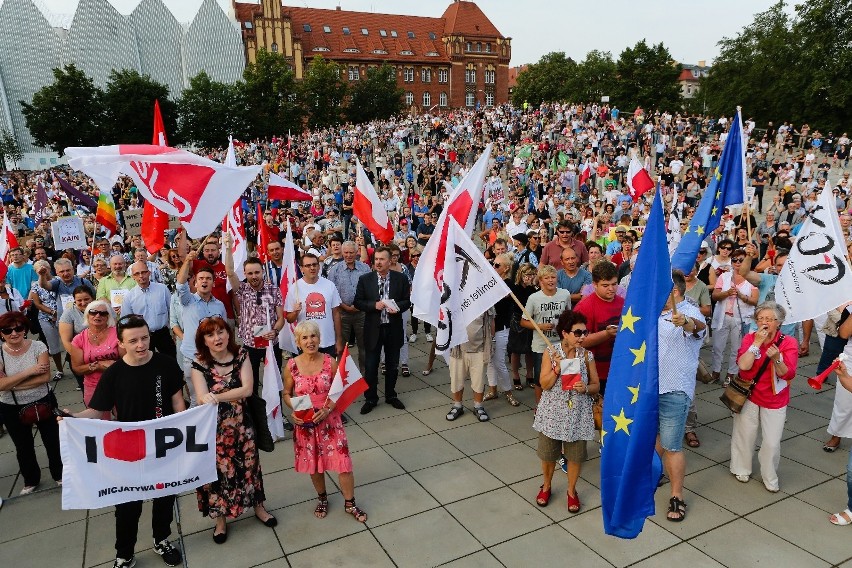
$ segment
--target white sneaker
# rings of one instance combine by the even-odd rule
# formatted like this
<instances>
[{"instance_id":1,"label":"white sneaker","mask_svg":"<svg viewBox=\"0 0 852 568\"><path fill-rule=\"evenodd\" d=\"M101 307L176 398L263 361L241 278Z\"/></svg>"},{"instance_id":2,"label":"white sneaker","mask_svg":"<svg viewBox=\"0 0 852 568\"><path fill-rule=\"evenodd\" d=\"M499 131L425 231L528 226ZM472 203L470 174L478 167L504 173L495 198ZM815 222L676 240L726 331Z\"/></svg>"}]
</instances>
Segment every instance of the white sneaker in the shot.
<instances>
[{"instance_id":1,"label":"white sneaker","mask_svg":"<svg viewBox=\"0 0 852 568\"><path fill-rule=\"evenodd\" d=\"M417 335L415 334L411 334L408 338L408 342L411 343L415 343L417 339Z\"/></svg>"},{"instance_id":2,"label":"white sneaker","mask_svg":"<svg viewBox=\"0 0 852 568\"><path fill-rule=\"evenodd\" d=\"M426 338L427 342L433 342L434 340L434 338L432 334L430 333L426 335Z\"/></svg>"},{"instance_id":3,"label":"white sneaker","mask_svg":"<svg viewBox=\"0 0 852 568\"><path fill-rule=\"evenodd\" d=\"M35 485L37 486L24 486L19 495L22 496L29 495L33 493L37 488L39 486Z\"/></svg>"}]
</instances>

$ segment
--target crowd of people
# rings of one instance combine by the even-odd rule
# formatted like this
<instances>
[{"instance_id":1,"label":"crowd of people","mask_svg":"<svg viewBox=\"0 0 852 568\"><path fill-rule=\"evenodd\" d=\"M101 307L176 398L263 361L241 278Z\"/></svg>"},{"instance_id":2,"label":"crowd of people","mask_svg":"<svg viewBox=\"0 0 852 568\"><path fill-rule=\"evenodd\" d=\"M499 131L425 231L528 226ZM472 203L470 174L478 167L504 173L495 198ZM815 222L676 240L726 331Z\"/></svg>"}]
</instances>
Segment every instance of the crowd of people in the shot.
<instances>
[{"instance_id":1,"label":"crowd of people","mask_svg":"<svg viewBox=\"0 0 852 568\"><path fill-rule=\"evenodd\" d=\"M410 374L408 346L418 341L421 324L431 351L423 376L433 372L434 338L430 324L412 316L411 281L452 188L459 184L488 143L493 144L476 230L486 257L525 309L508 296L467 326L467 341L448 354L451 404L445 420L462 419L465 381L471 382L474 421L489 421L487 402L499 399L518 407L515 392L534 388L542 484L535 503L548 506L557 464L567 475L567 508L575 514L582 506L577 485L589 442L600 439L595 417L607 384L614 343L653 194L634 200L624 178L633 156L660 182L670 251L674 251L715 169L731 125L729 120L647 111L622 112L610 105L553 105L521 111L510 106L421 116L308 132L292 138L234 143L238 164L262 164L265 172L244 193L245 226L251 251L239 281L227 233L192 242L181 229L169 229L166 247L150 255L138 233L106 234L86 207L63 191L60 176L87 196L99 193L92 181L67 169L2 174L4 210L21 245L8 251L8 270L0 286L1 419L14 443L26 496L42 484L31 429L36 424L48 455L50 476L61 485L58 426L54 420L26 421L21 409L34 403L56 406L52 387L67 374L74 377L82 399L73 416L123 421L155 419L152 376L165 376L163 416L200 404L218 404L217 457L218 481L198 488L198 510L214 522L213 541L220 545L227 540L227 522L250 508L266 528L278 523L268 511L254 424L247 418L246 397L259 391L261 364L270 343L284 380L283 403L291 408L291 397L308 395L317 411L309 423L291 414L296 472L309 474L317 494L316 516L324 519L330 510L324 471L338 471L345 512L362 524L369 517L355 502L355 482L343 415L327 395L345 344L357 349L357 363L369 386L359 412L368 415L380 403L379 376L383 375L383 402L398 410L406 409L395 385ZM692 271L673 274L674 292L660 318L660 417L658 446L671 492L667 520L685 520L683 444L698 448L695 390L701 346L712 344L711 380L725 385L738 376L757 384L740 414L734 414L730 470L738 481L749 482L755 437L761 430L760 476L768 492L782 487L777 474L786 407L799 356L807 355L815 327L835 356L844 350L852 328L846 304L819 321L784 326L785 311L772 300L774 282L821 191L833 191L845 237L850 245L849 172L828 177L848 162L849 139L787 125L759 130L750 119L746 123L748 175L755 190L754 208L726 210L721 226L705 237ZM392 242L378 242L352 211L356 162L363 164L396 231ZM141 501L116 506L116 568L132 566ZM170 544L173 496L154 500L154 549L169 566L181 562L180 551ZM86 250L57 250L50 223L69 213L82 216L91 242ZM270 171L288 177L312 192L314 201L285 203L267 199L263 181ZM852 396L840 388L826 451L831 453L848 433ZM284 296L281 291L286 224L293 232L299 277ZM141 206L141 196L129 178L113 187L118 217ZM852 484L848 509L830 519L834 524L852 524ZM283 329L295 323L293 352L285 351ZM35 212L37 186L47 190L48 206ZM255 250L260 228L271 236L265 251ZM212 159L224 160L225 148L200 150ZM852 380L841 366L839 383L850 390Z\"/></svg>"}]
</instances>

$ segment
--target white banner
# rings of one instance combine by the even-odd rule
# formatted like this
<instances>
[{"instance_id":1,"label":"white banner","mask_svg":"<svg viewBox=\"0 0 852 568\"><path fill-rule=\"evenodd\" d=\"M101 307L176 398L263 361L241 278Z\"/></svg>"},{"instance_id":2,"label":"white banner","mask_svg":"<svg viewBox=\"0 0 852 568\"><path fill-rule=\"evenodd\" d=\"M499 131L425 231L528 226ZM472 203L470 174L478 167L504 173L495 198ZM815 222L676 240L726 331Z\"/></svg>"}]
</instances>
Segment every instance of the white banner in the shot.
<instances>
[{"instance_id":1,"label":"white banner","mask_svg":"<svg viewBox=\"0 0 852 568\"><path fill-rule=\"evenodd\" d=\"M785 324L807 320L826 313L852 299L852 270L846 257L846 246L830 188L821 192L817 205L803 224L775 285L775 299L786 311Z\"/></svg>"},{"instance_id":2,"label":"white banner","mask_svg":"<svg viewBox=\"0 0 852 568\"><path fill-rule=\"evenodd\" d=\"M54 241L54 248L57 250L74 249L87 249L87 244L83 220L81 217L71 216L58 218L51 225L51 230Z\"/></svg>"},{"instance_id":3,"label":"white banner","mask_svg":"<svg viewBox=\"0 0 852 568\"><path fill-rule=\"evenodd\" d=\"M119 422L90 419L66 418L60 422L60 437L63 468L62 509L96 509L121 503L182 493L217 479L216 454L217 405L206 404L159 419L140 422Z\"/></svg>"},{"instance_id":4,"label":"white banner","mask_svg":"<svg viewBox=\"0 0 852 568\"><path fill-rule=\"evenodd\" d=\"M437 320L436 353L442 353L468 340L466 326L510 293L511 291L452 216L448 220L446 239L446 254L443 270L438 274L443 291Z\"/></svg>"}]
</instances>

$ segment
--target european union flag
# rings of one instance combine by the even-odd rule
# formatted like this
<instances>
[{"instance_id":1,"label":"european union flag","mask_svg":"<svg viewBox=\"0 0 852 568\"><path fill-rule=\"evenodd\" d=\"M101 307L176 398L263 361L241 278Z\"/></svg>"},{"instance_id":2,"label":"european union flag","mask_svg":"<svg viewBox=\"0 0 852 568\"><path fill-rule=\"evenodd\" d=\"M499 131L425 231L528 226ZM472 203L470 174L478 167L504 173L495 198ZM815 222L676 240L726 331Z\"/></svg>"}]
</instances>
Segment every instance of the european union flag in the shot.
<instances>
[{"instance_id":1,"label":"european union flag","mask_svg":"<svg viewBox=\"0 0 852 568\"><path fill-rule=\"evenodd\" d=\"M745 156L741 116L739 108L734 118L718 165L712 176L698 207L672 258L672 268L682 270L686 275L693 269L703 239L719 226L724 209L728 205L743 203L745 182Z\"/></svg>"},{"instance_id":2,"label":"european union flag","mask_svg":"<svg viewBox=\"0 0 852 568\"><path fill-rule=\"evenodd\" d=\"M536 198L537 198L534 179L530 178L529 181L529 187L528 208L527 212L530 213L534 212L536 207Z\"/></svg>"},{"instance_id":3,"label":"european union flag","mask_svg":"<svg viewBox=\"0 0 852 568\"><path fill-rule=\"evenodd\" d=\"M658 430L658 318L672 288L671 269L668 253L662 199L658 186L629 287L613 352L604 402L602 432L601 491L604 529L607 534L625 538L635 538L641 531L646 517L654 514L654 495L661 471L661 462L654 449Z\"/></svg>"}]
</instances>

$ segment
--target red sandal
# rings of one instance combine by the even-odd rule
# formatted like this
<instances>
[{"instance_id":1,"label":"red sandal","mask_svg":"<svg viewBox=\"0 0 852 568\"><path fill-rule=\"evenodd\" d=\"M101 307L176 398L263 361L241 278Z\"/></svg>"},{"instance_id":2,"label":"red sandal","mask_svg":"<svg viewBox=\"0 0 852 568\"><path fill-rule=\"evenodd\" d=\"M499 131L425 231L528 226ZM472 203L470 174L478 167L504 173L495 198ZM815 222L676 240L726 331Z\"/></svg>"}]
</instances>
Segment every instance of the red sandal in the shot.
<instances>
[{"instance_id":1,"label":"red sandal","mask_svg":"<svg viewBox=\"0 0 852 568\"><path fill-rule=\"evenodd\" d=\"M536 498L536 504L541 507L544 507L548 505L551 495L551 490L549 489L545 491L543 485L539 487L541 489Z\"/></svg>"},{"instance_id":2,"label":"red sandal","mask_svg":"<svg viewBox=\"0 0 852 568\"><path fill-rule=\"evenodd\" d=\"M567 493L567 501L568 511L571 513L578 513L581 508L581 503L578 494L576 494L573 496L569 493Z\"/></svg>"}]
</instances>

